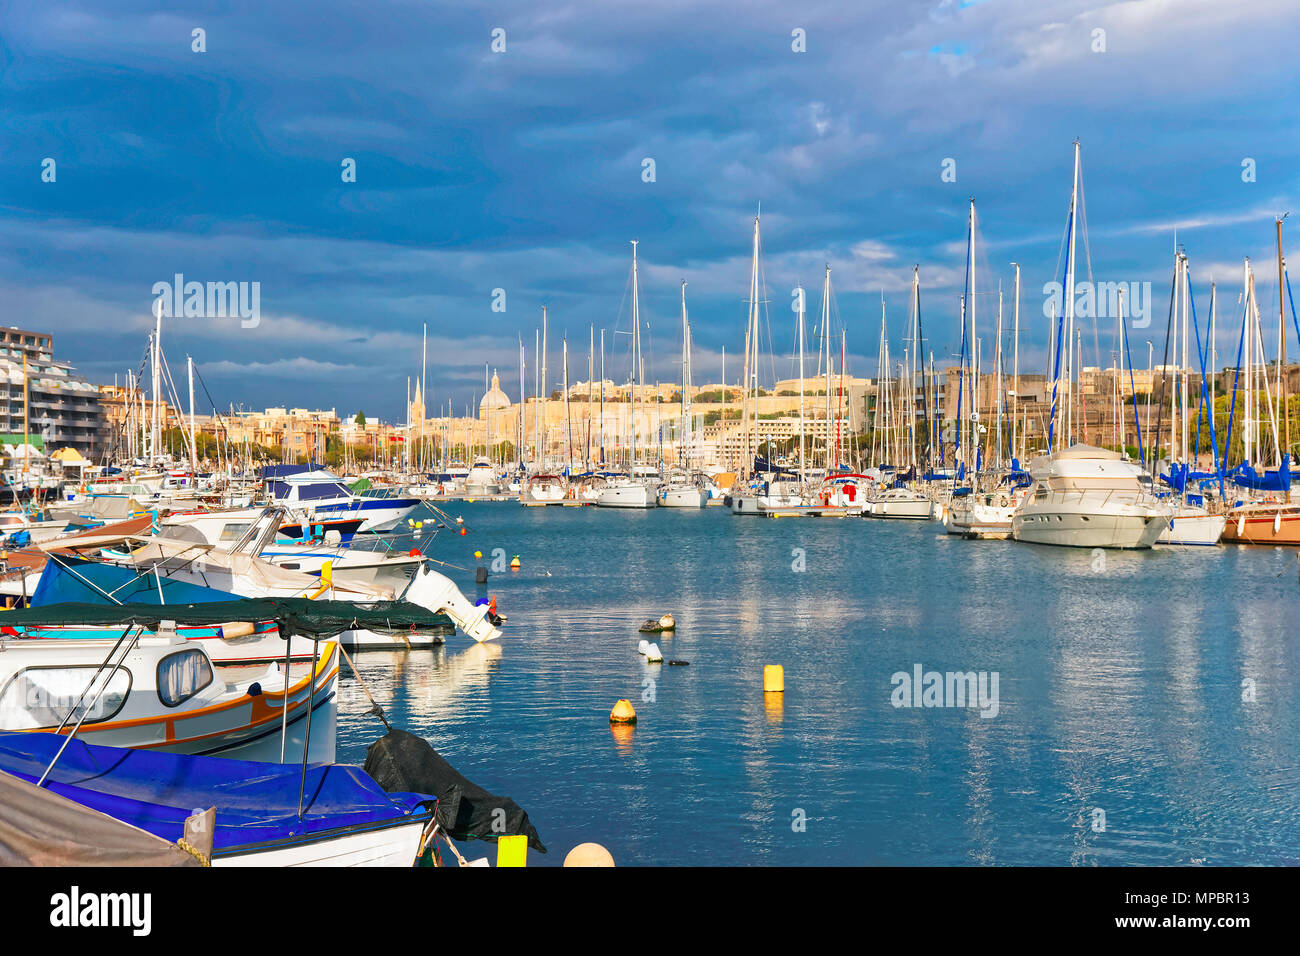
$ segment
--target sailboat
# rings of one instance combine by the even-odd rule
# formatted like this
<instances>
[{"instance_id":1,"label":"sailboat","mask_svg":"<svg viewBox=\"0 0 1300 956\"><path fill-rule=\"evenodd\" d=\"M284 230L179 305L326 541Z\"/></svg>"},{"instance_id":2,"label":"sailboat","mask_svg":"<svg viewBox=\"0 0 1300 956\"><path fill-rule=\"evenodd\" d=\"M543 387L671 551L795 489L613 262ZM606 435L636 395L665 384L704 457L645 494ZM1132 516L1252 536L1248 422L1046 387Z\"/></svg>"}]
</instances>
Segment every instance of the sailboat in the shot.
<instances>
[{"instance_id":1,"label":"sailboat","mask_svg":"<svg viewBox=\"0 0 1300 956\"><path fill-rule=\"evenodd\" d=\"M644 400L641 361L637 250L637 241L633 239L632 284L632 385L631 404L633 412L632 421L632 439L631 474L611 477L600 491L594 503L599 507L634 509L654 508L658 505L656 473L647 473L646 466L637 467L637 438L639 422L635 413L638 400Z\"/></svg>"},{"instance_id":2,"label":"sailboat","mask_svg":"<svg viewBox=\"0 0 1300 956\"><path fill-rule=\"evenodd\" d=\"M706 502L706 495L699 483L694 480L690 471L691 459L691 393L690 336L689 321L686 304L686 280L681 282L681 303L683 346L682 370L680 455L682 470L669 475L667 482L659 489L658 504L663 507L686 508L702 508Z\"/></svg>"},{"instance_id":3,"label":"sailboat","mask_svg":"<svg viewBox=\"0 0 1300 956\"><path fill-rule=\"evenodd\" d=\"M759 318L762 297L760 261L761 246L760 217L756 215L754 221L749 307L746 335L746 356L743 364L741 437L742 445L739 479L731 497L731 510L734 515L763 515L776 509L797 508L804 504L800 485L776 472L753 473L757 422L757 373L760 329Z\"/></svg>"},{"instance_id":4,"label":"sailboat","mask_svg":"<svg viewBox=\"0 0 1300 956\"><path fill-rule=\"evenodd\" d=\"M1258 304L1254 292L1254 281L1246 259L1246 310L1243 328L1241 352L1246 357L1240 368L1245 376L1245 403L1243 419L1243 462L1231 472L1233 482L1253 494L1227 512L1223 541L1245 544L1300 545L1300 505L1291 502L1289 412L1286 391L1287 378L1284 372L1286 337L1282 291L1288 284L1282 252L1281 220L1275 220L1279 291L1279 344L1277 394L1280 413L1282 435L1270 398L1267 372L1262 375L1266 401L1272 422L1274 447L1284 452L1276 455L1277 469L1258 476L1248 463L1259 458L1258 401L1255 383L1257 353L1259 366L1264 364Z\"/></svg>"},{"instance_id":5,"label":"sailboat","mask_svg":"<svg viewBox=\"0 0 1300 956\"><path fill-rule=\"evenodd\" d=\"M1181 337L1181 360L1176 362L1178 383L1172 391L1171 435L1181 434L1181 457L1185 460L1180 467L1171 460L1161 480L1174 488L1175 511L1156 542L1163 545L1212 546L1219 542L1227 521L1223 514L1211 512L1205 505L1203 496L1188 491L1188 480L1193 474L1195 454L1189 457L1188 440L1189 411L1188 394L1190 330L1195 333L1198 357L1200 353L1199 331L1191 305L1191 295L1187 255L1178 252L1176 256L1170 335L1173 342L1173 353L1177 356ZM1201 374L1203 408L1214 406L1208 400L1203 360ZM1211 437L1216 438L1212 416L1209 424ZM1214 456L1218 467L1217 449ZM1212 296L1211 311L1215 307Z\"/></svg>"},{"instance_id":6,"label":"sailboat","mask_svg":"<svg viewBox=\"0 0 1300 956\"><path fill-rule=\"evenodd\" d=\"M909 467L902 475L915 475L914 440L909 440L904 449L903 432L907 431L910 439L914 439L915 421L914 407L915 387L905 360L896 383L892 377L889 353L885 304L882 295L881 308L881 346L879 362L880 373L873 435L879 436L880 444L876 467L881 475L881 482L868 494L863 514L868 517L886 519L923 520L932 517L934 505L929 496L917 488L909 486L906 478L900 478L899 466L905 462ZM913 346L910 354L914 357L917 340L915 336L919 284L914 271L913 310L908 336ZM911 420L906 430L901 425L901 415L907 415ZM828 472L833 465L828 457ZM882 412L884 417L883 429L881 422Z\"/></svg>"}]
</instances>

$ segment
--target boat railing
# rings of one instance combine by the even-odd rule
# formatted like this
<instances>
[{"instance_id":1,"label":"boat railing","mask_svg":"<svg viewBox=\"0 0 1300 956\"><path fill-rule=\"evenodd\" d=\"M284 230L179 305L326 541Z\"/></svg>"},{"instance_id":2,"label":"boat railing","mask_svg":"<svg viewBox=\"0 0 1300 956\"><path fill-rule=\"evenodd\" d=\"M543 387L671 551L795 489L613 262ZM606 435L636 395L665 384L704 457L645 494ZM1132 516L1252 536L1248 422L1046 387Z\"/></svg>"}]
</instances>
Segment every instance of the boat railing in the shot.
<instances>
[{"instance_id":1,"label":"boat railing","mask_svg":"<svg viewBox=\"0 0 1300 956\"><path fill-rule=\"evenodd\" d=\"M128 625L94 673L74 705L60 723L55 733L62 734L69 720L80 709L85 698L109 662L118 656L108 676L102 683L91 702L83 709L75 725L66 737L51 761L36 784L38 788L42 786L68 746L75 737L86 719L92 711L133 648L138 641L143 628L133 622ZM127 643L127 637L135 633L134 638Z\"/></svg>"}]
</instances>

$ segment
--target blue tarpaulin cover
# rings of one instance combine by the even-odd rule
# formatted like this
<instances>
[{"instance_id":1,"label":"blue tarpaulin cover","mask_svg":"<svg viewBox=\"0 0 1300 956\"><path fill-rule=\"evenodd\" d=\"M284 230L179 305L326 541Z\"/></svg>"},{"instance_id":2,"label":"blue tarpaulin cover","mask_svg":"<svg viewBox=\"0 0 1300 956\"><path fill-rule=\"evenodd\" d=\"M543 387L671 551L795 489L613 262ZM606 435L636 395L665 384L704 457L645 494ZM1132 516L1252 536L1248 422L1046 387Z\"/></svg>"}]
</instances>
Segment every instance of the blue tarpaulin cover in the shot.
<instances>
[{"instance_id":1,"label":"blue tarpaulin cover","mask_svg":"<svg viewBox=\"0 0 1300 956\"><path fill-rule=\"evenodd\" d=\"M149 573L141 575L131 569L78 558L59 556L49 559L29 603L33 607L44 607L67 602L82 602L104 604L128 603L161 604L190 604L237 600L239 595ZM101 592L111 593L115 601Z\"/></svg>"},{"instance_id":2,"label":"blue tarpaulin cover","mask_svg":"<svg viewBox=\"0 0 1300 956\"><path fill-rule=\"evenodd\" d=\"M301 766L155 752L86 744L72 740L44 785L51 791L172 842L183 836L185 819L198 810L216 807L213 855L255 845L294 842L340 828L366 829L430 812L436 800L432 795L402 792L387 793L359 767L347 765L309 765L306 775L303 818L298 817ZM0 733L0 770L33 782L40 778L65 738L51 733Z\"/></svg>"}]
</instances>

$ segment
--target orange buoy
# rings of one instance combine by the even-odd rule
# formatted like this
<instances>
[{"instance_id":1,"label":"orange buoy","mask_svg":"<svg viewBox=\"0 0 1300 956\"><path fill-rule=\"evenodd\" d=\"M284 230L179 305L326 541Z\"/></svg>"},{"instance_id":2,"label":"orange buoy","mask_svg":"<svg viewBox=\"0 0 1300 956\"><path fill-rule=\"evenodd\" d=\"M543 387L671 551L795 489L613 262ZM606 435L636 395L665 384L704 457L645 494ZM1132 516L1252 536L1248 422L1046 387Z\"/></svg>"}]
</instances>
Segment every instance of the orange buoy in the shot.
<instances>
[{"instance_id":1,"label":"orange buoy","mask_svg":"<svg viewBox=\"0 0 1300 956\"><path fill-rule=\"evenodd\" d=\"M468 533L466 528L462 526L459 531L459 535L464 536Z\"/></svg>"},{"instance_id":2,"label":"orange buoy","mask_svg":"<svg viewBox=\"0 0 1300 956\"><path fill-rule=\"evenodd\" d=\"M637 717L634 708L627 699L621 699L616 702L610 714L610 722L614 723L635 724Z\"/></svg>"}]
</instances>

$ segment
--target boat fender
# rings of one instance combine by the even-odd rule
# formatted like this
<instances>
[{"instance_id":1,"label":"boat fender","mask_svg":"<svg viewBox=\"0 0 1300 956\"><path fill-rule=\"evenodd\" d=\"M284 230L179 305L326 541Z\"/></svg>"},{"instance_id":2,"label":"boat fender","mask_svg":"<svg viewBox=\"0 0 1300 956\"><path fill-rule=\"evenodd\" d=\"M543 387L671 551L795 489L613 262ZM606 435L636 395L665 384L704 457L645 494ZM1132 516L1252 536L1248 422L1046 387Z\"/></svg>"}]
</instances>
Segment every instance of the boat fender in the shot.
<instances>
[{"instance_id":1,"label":"boat fender","mask_svg":"<svg viewBox=\"0 0 1300 956\"><path fill-rule=\"evenodd\" d=\"M682 660L674 660L676 659L667 661L669 666L689 666L690 662Z\"/></svg>"},{"instance_id":2,"label":"boat fender","mask_svg":"<svg viewBox=\"0 0 1300 956\"><path fill-rule=\"evenodd\" d=\"M263 691L260 682L255 682L250 685L247 691L247 695L251 697L257 697L262 695Z\"/></svg>"}]
</instances>

